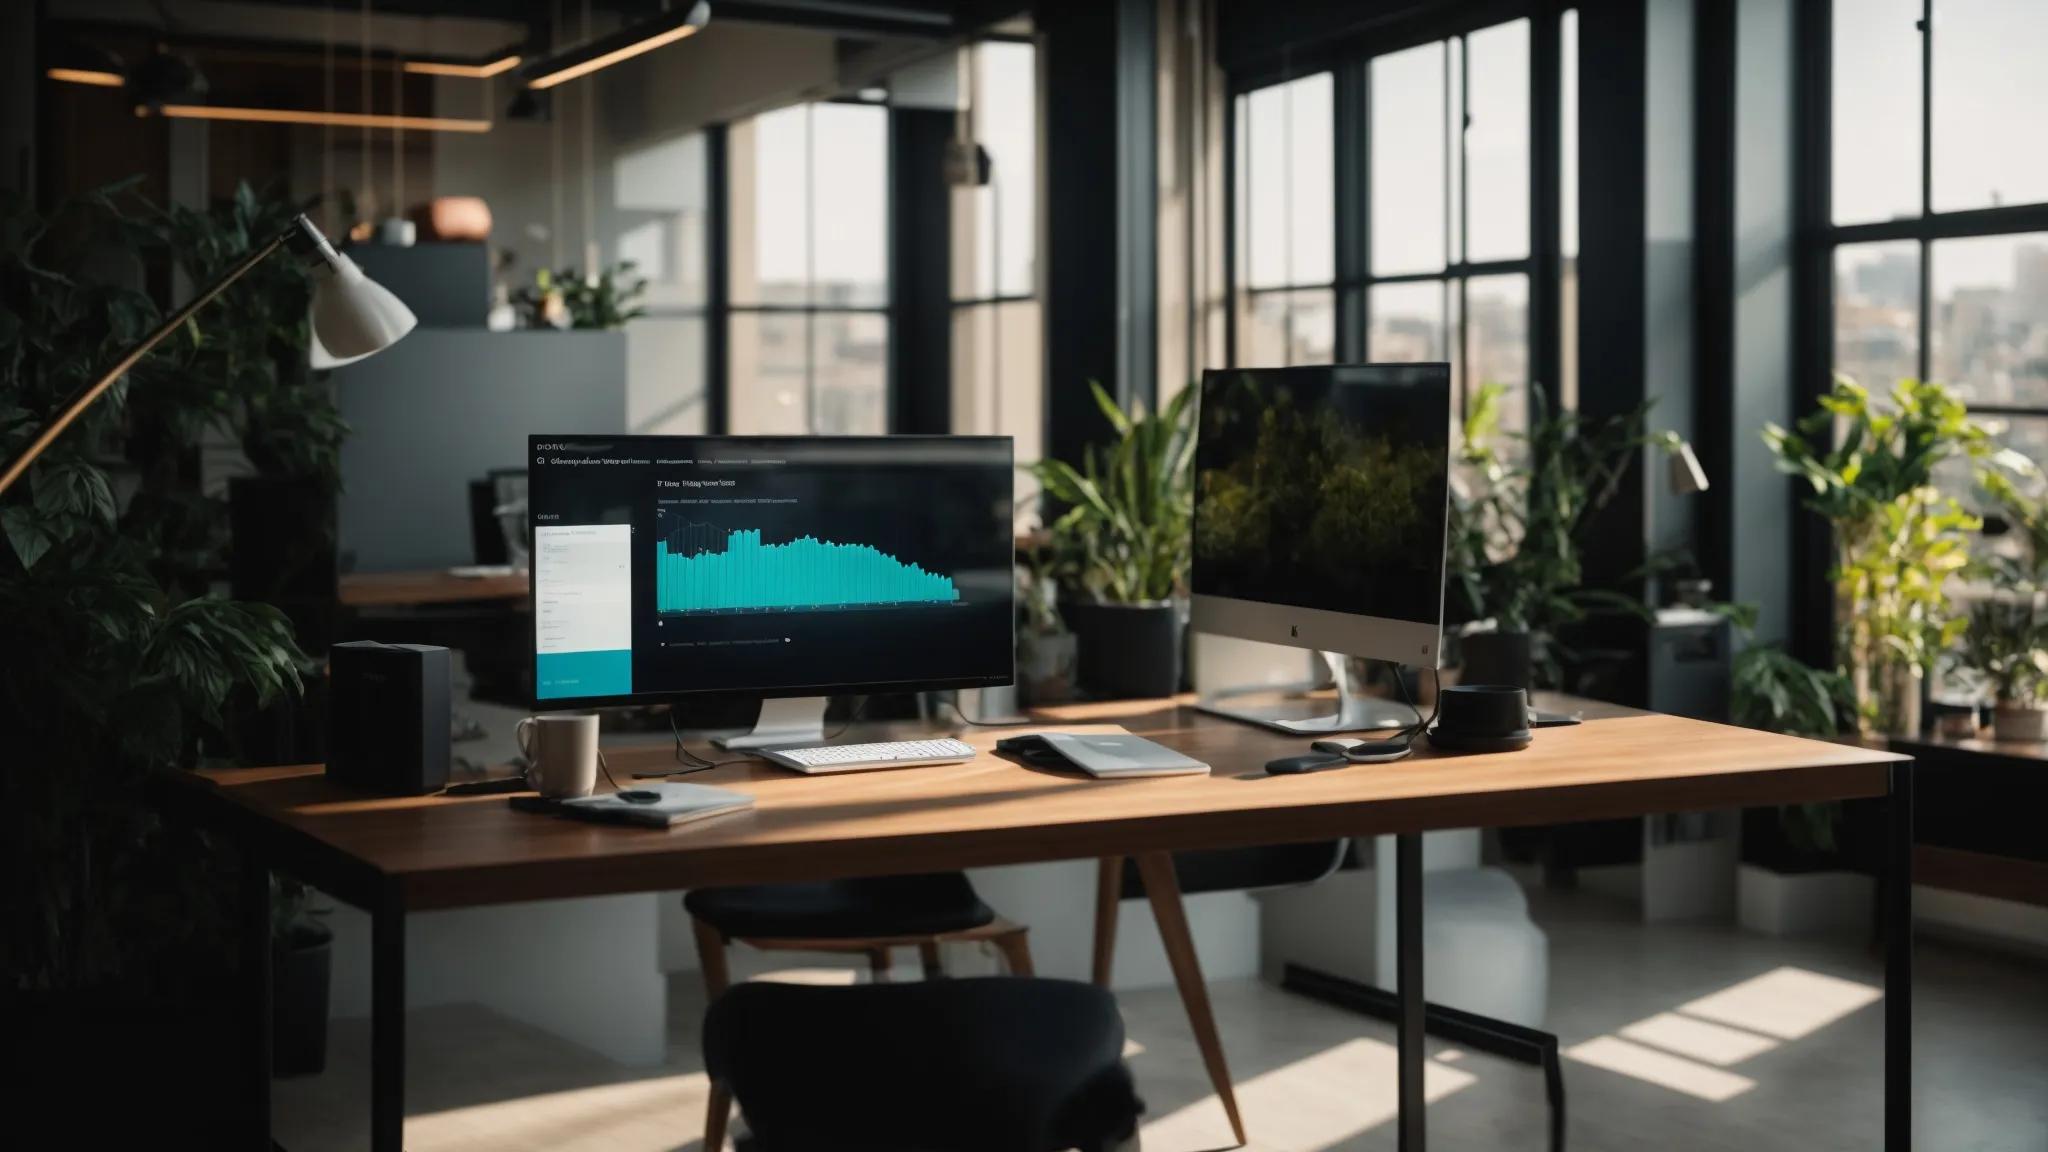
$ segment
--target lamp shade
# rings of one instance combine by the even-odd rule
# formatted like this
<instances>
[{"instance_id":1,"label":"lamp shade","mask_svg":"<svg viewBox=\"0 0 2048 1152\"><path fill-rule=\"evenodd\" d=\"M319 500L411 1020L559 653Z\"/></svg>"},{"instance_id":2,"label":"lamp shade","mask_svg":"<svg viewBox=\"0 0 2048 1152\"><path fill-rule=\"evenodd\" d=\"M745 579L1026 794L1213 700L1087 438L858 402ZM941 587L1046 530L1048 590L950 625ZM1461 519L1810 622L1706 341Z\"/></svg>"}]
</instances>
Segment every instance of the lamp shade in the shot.
<instances>
[{"instance_id":1,"label":"lamp shade","mask_svg":"<svg viewBox=\"0 0 2048 1152\"><path fill-rule=\"evenodd\" d=\"M331 364L348 362L384 349L410 332L418 324L415 315L398 297L366 276L352 259L337 253L316 268L311 314L315 367L321 367L322 352Z\"/></svg>"}]
</instances>

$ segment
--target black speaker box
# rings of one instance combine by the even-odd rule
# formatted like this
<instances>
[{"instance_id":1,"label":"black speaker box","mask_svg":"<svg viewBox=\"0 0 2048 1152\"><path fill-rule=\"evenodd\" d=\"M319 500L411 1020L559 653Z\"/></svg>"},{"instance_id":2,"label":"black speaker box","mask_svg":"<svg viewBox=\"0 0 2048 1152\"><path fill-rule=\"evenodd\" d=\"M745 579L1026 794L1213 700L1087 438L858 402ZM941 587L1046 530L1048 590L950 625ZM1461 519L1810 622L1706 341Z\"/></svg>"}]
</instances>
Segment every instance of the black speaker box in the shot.
<instances>
[{"instance_id":1,"label":"black speaker box","mask_svg":"<svg viewBox=\"0 0 2048 1152\"><path fill-rule=\"evenodd\" d=\"M450 762L451 670L449 649L440 646L359 641L336 644L330 651L328 774L343 785L391 795L439 792L447 783Z\"/></svg>"}]
</instances>

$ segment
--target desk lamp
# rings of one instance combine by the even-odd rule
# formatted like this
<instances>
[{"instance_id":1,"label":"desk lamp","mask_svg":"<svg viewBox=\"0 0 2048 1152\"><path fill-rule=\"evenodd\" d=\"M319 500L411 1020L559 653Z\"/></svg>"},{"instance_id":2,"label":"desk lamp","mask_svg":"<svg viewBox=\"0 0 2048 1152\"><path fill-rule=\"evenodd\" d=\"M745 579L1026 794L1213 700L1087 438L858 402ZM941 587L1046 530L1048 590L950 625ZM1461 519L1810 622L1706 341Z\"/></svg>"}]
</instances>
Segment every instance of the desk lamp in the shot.
<instances>
[{"instance_id":1,"label":"desk lamp","mask_svg":"<svg viewBox=\"0 0 2048 1152\"><path fill-rule=\"evenodd\" d=\"M331 363L362 358L390 346L412 330L418 321L408 307L389 291L368 278L352 260L336 251L313 223L302 213L278 234L252 250L154 330L66 406L0 476L0 494L4 494L73 421L165 337L183 325L218 294L281 248L311 267L315 282L310 317L314 344L326 352Z\"/></svg>"}]
</instances>

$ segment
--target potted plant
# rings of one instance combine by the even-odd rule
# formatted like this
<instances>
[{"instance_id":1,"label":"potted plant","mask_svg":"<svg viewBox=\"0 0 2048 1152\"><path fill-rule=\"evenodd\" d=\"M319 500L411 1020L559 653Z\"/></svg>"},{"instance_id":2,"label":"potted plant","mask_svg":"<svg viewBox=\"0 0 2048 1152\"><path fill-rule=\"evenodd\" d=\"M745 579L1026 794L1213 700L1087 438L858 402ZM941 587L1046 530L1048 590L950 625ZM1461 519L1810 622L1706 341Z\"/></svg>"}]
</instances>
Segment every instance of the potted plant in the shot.
<instances>
[{"instance_id":1,"label":"potted plant","mask_svg":"<svg viewBox=\"0 0 2048 1152\"><path fill-rule=\"evenodd\" d=\"M646 279L631 275L636 265L631 261L623 261L588 276L576 270L537 270L533 286L521 290L512 301L522 316L525 327L538 328L609 330L623 328L627 322L642 315L645 309L637 304L647 289Z\"/></svg>"},{"instance_id":2,"label":"potted plant","mask_svg":"<svg viewBox=\"0 0 2048 1152\"><path fill-rule=\"evenodd\" d=\"M1180 686L1184 608L1191 544L1194 388L1184 389L1155 414L1125 413L1098 383L1089 386L1117 437L1104 445L1090 445L1079 468L1060 460L1044 460L1031 467L1046 497L1065 508L1049 527L1060 613L1076 638L1078 679L1083 690L1103 698L1170 696Z\"/></svg>"},{"instance_id":3,"label":"potted plant","mask_svg":"<svg viewBox=\"0 0 2048 1152\"><path fill-rule=\"evenodd\" d=\"M1981 461L1992 452L1985 431L1970 420L1964 403L1940 384L1901 380L1887 404L1874 403L1866 389L1840 376L1830 394L1792 430L1769 424L1762 433L1781 470L1805 480L1810 490L1805 506L1828 520L1834 534L1837 651L1850 677L1862 730L1904 734L1918 732L1923 679L1938 655L1953 644L1966 622L1947 594L1946 581L1968 564L1968 535L1982 523L1935 487L1936 470L1950 460Z\"/></svg>"},{"instance_id":4,"label":"potted plant","mask_svg":"<svg viewBox=\"0 0 2048 1152\"><path fill-rule=\"evenodd\" d=\"M1622 416L1592 420L1570 411L1550 412L1540 390L1532 393L1534 410L1521 461L1509 460L1500 416L1507 389L1486 382L1468 397L1454 469L1447 560L1447 584L1452 616L1466 623L1457 641L1463 682L1511 684L1526 687L1562 687L1567 650L1560 633L1597 611L1644 617L1649 610L1639 599L1610 590L1584 587L1581 559L1587 525L1612 501L1637 454L1646 447L1676 445L1676 436L1646 432L1648 404Z\"/></svg>"},{"instance_id":5,"label":"potted plant","mask_svg":"<svg viewBox=\"0 0 2048 1152\"><path fill-rule=\"evenodd\" d=\"M1955 657L1962 670L1980 675L1990 686L1994 701L1994 735L2001 741L2040 742L2048 739L2048 609L2042 594L2026 587L2009 594L1973 605Z\"/></svg>"},{"instance_id":6,"label":"potted plant","mask_svg":"<svg viewBox=\"0 0 2048 1152\"><path fill-rule=\"evenodd\" d=\"M331 980L333 931L323 921L330 909L313 907L311 890L294 878L272 875L272 1074L279 1077L316 1075L324 1071Z\"/></svg>"},{"instance_id":7,"label":"potted plant","mask_svg":"<svg viewBox=\"0 0 2048 1152\"><path fill-rule=\"evenodd\" d=\"M19 751L0 771L0 853L15 884L8 904L4 982L17 998L80 996L123 1001L122 1026L138 1032L185 1012L181 1006L227 992L235 968L231 911L223 900L235 865L205 838L164 825L144 801L147 774L197 764L222 748L222 706L240 690L265 700L297 692L300 655L285 617L270 607L186 592L164 578L168 558L133 501L140 455L167 459L196 449L196 437L162 445L144 440L199 427L206 403L144 426L132 396L147 393L158 406L179 396L188 341L166 341L62 435L0 502L0 727ZM70 398L159 321L158 309L125 273L140 268L148 228L116 202L117 188L63 206L48 219L12 199L0 199L0 454L12 458Z\"/></svg>"}]
</instances>

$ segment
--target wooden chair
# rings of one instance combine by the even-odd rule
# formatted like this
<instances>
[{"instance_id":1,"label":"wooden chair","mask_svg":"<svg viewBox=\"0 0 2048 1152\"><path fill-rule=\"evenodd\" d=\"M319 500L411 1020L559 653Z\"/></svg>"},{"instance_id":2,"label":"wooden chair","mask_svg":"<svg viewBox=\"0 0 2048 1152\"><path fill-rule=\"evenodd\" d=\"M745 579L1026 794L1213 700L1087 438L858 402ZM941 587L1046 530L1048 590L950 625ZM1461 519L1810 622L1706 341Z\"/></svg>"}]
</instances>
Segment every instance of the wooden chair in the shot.
<instances>
[{"instance_id":1,"label":"wooden chair","mask_svg":"<svg viewBox=\"0 0 2048 1152\"><path fill-rule=\"evenodd\" d=\"M1143 895L1151 905L1174 978L1209 1078L1222 1104L1237 1143L1243 1146L1247 1138L1205 985L1200 972L1183 903L1183 895L1226 890L1251 890L1316 882L1336 870L1342 862L1349 842L1341 841L1182 853L1144 853L1131 858L1106 857L1099 860L1092 978L1097 987L1109 988L1120 900Z\"/></svg>"},{"instance_id":2,"label":"wooden chair","mask_svg":"<svg viewBox=\"0 0 2048 1152\"><path fill-rule=\"evenodd\" d=\"M940 945L948 941L989 942L1001 953L1012 976L1033 976L1027 927L1002 918L980 900L963 872L794 884L764 885L694 890L685 896L710 1001L716 1003L731 983L725 948L737 942L761 949L866 955L874 981L886 982L896 949L916 947L927 980L944 976ZM731 1112L730 1091L714 1079L707 1109L703 1146L705 1152L722 1148Z\"/></svg>"}]
</instances>

